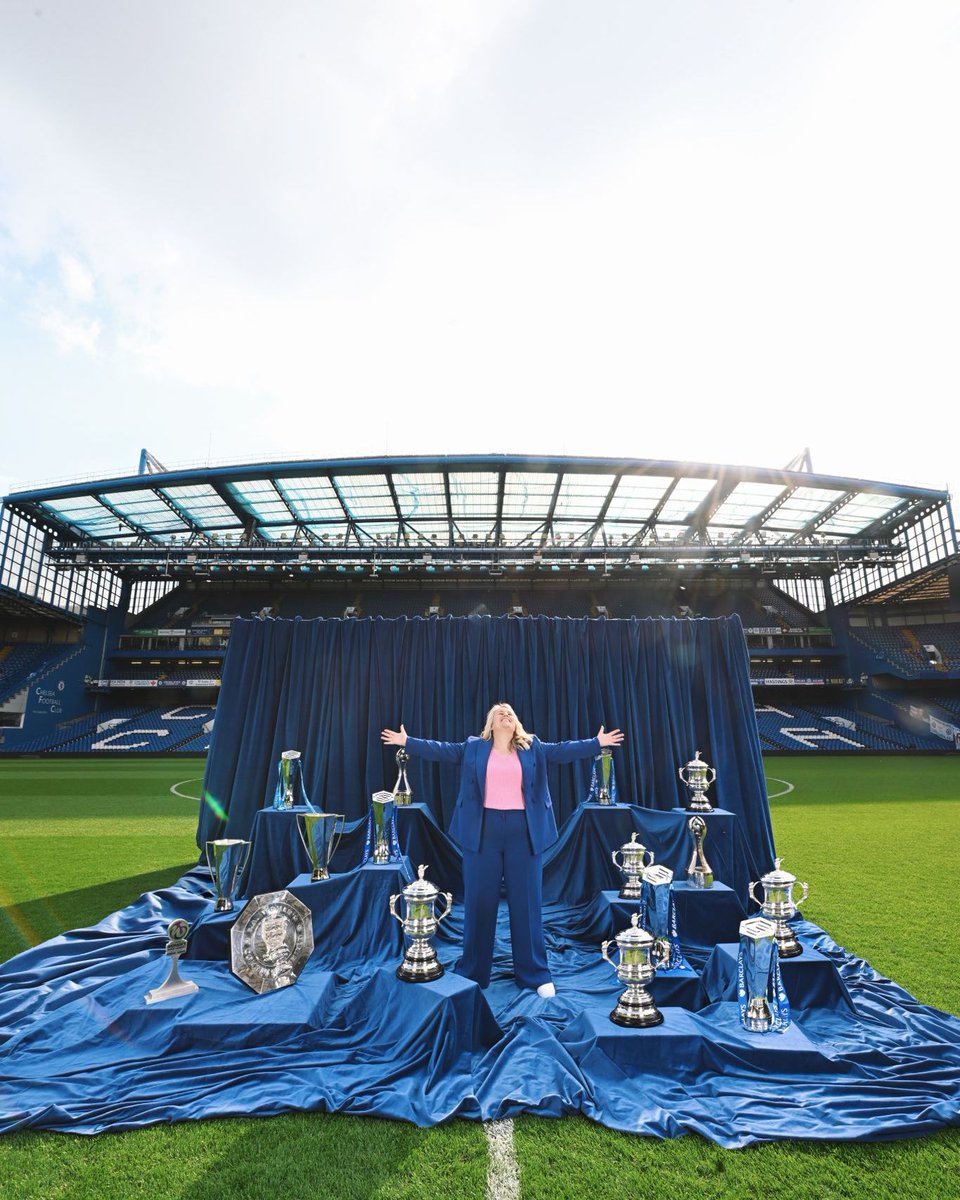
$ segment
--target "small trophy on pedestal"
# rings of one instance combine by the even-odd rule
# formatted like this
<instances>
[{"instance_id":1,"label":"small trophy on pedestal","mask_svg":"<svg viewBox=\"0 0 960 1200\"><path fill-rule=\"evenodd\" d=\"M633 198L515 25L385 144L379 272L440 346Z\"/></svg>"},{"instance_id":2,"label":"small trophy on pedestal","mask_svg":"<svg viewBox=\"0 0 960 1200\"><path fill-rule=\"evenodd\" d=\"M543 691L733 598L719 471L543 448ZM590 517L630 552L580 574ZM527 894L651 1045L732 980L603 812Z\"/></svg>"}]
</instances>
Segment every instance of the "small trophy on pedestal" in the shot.
<instances>
[{"instance_id":1,"label":"small trophy on pedestal","mask_svg":"<svg viewBox=\"0 0 960 1200\"><path fill-rule=\"evenodd\" d=\"M396 904L401 894L391 895L389 903L391 915L401 923L404 933L410 940L410 945L406 948L403 961L396 973L398 979L407 982L427 982L440 978L445 972L430 941L440 923L451 911L453 894L440 892L436 886L424 879L427 865L419 865L417 879L402 889L402 895L405 906L405 915L401 918L397 911ZM441 895L445 901L445 908L440 914L436 914L435 903Z\"/></svg>"},{"instance_id":2,"label":"small trophy on pedestal","mask_svg":"<svg viewBox=\"0 0 960 1200\"><path fill-rule=\"evenodd\" d=\"M797 903L793 894L798 881L795 876L781 868L782 859L776 858L775 869L762 877L758 883L765 890L762 902L755 894L757 882L751 882L748 891L750 898L760 905L763 917L775 924L779 958L788 958L800 956L804 951L788 921L797 914ZM803 904L808 896L808 883L802 883L799 904Z\"/></svg>"},{"instance_id":3,"label":"small trophy on pedestal","mask_svg":"<svg viewBox=\"0 0 960 1200\"><path fill-rule=\"evenodd\" d=\"M231 912L234 908L234 900L241 876L246 866L252 847L252 842L241 839L216 839L205 843L205 856L211 873L217 896L214 911L218 913Z\"/></svg>"},{"instance_id":4,"label":"small trophy on pedestal","mask_svg":"<svg viewBox=\"0 0 960 1200\"><path fill-rule=\"evenodd\" d=\"M654 853L638 841L638 834L634 830L629 841L611 853L612 863L626 877L619 893L620 899L640 899L642 894L642 881L645 868L654 862ZM648 861L644 861L646 855L650 855ZM616 860L619 854L621 861Z\"/></svg>"},{"instance_id":5,"label":"small trophy on pedestal","mask_svg":"<svg viewBox=\"0 0 960 1200\"><path fill-rule=\"evenodd\" d=\"M694 840L694 850L687 871L688 878L691 885L698 888L709 888L713 886L714 880L713 871L706 859L704 853L703 846L707 831L707 823L701 815L695 815L687 820L687 827Z\"/></svg>"},{"instance_id":6,"label":"small trophy on pedestal","mask_svg":"<svg viewBox=\"0 0 960 1200\"><path fill-rule=\"evenodd\" d=\"M656 970L654 959L656 950L654 937L639 925L639 914L633 913L630 926L614 938L620 961L615 962L607 953L612 941L603 941L600 955L615 969L620 982L627 985L610 1016L611 1021L623 1027L648 1028L661 1024L664 1018L657 1008L648 989L648 984L653 980Z\"/></svg>"},{"instance_id":7,"label":"small trophy on pedestal","mask_svg":"<svg viewBox=\"0 0 960 1200\"><path fill-rule=\"evenodd\" d=\"M738 960L738 1000L742 1027L750 1032L764 1033L773 1030L783 1031L790 1025L790 1008L779 971L775 922L757 916L744 921L739 925L740 945Z\"/></svg>"},{"instance_id":8,"label":"small trophy on pedestal","mask_svg":"<svg viewBox=\"0 0 960 1200\"><path fill-rule=\"evenodd\" d=\"M312 867L311 881L316 882L329 879L329 865L343 832L345 821L345 814L307 813L297 815L297 827L301 842L307 851Z\"/></svg>"},{"instance_id":9,"label":"small trophy on pedestal","mask_svg":"<svg viewBox=\"0 0 960 1200\"><path fill-rule=\"evenodd\" d=\"M164 952L171 960L167 976L162 984L145 994L145 1003L150 1004L191 994L198 991L199 987L195 982L183 979L179 973L178 965L180 956L187 951L187 936L191 927L185 919L177 918L170 923L167 930L168 939L166 943Z\"/></svg>"},{"instance_id":10,"label":"small trophy on pedestal","mask_svg":"<svg viewBox=\"0 0 960 1200\"><path fill-rule=\"evenodd\" d=\"M395 757L398 768L398 776L392 794L396 805L409 805L413 799L413 792L408 779L406 767L410 760L410 756L402 746L397 749Z\"/></svg>"},{"instance_id":11,"label":"small trophy on pedestal","mask_svg":"<svg viewBox=\"0 0 960 1200\"><path fill-rule=\"evenodd\" d=\"M315 806L310 801L306 793L303 777L303 769L302 756L300 750L284 750L279 759L277 771L278 778L272 807L277 810L288 810L300 804L311 811L316 811ZM296 798L299 790L300 799Z\"/></svg>"}]
</instances>

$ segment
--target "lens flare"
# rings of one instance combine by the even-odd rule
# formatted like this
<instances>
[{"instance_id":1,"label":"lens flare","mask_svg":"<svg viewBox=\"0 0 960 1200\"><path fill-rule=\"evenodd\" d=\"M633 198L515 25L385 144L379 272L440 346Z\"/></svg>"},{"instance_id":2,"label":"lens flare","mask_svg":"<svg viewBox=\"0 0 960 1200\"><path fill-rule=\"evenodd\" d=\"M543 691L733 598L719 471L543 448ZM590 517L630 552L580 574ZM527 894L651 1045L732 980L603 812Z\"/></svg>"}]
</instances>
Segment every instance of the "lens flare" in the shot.
<instances>
[{"instance_id":1,"label":"lens flare","mask_svg":"<svg viewBox=\"0 0 960 1200\"><path fill-rule=\"evenodd\" d=\"M219 820L226 821L228 815L226 811L216 798L208 791L205 791L203 795L204 803L210 808Z\"/></svg>"}]
</instances>

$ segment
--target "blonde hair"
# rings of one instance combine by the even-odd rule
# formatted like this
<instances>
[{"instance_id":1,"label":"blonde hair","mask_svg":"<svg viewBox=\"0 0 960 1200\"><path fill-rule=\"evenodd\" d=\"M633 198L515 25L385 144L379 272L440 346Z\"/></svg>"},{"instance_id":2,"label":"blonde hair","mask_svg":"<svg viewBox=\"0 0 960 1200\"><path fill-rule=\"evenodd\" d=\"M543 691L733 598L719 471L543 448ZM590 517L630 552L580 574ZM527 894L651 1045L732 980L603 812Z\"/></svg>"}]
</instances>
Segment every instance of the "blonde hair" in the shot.
<instances>
[{"instance_id":1,"label":"blonde hair","mask_svg":"<svg viewBox=\"0 0 960 1200\"><path fill-rule=\"evenodd\" d=\"M491 740L493 736L493 721L495 713L502 709L506 709L515 717L516 724L511 744L514 749L529 749L532 742L532 735L525 730L511 705L505 702L497 702L489 711L486 718L485 724L480 736L485 740Z\"/></svg>"}]
</instances>

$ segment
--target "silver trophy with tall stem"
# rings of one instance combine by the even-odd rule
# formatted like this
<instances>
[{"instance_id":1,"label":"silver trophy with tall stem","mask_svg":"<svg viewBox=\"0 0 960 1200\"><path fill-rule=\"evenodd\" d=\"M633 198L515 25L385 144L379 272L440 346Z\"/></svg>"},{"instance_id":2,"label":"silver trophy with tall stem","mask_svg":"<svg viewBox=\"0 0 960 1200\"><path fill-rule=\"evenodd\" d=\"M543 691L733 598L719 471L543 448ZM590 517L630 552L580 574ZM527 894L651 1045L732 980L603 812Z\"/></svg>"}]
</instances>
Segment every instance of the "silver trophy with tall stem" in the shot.
<instances>
[{"instance_id":1,"label":"silver trophy with tall stem","mask_svg":"<svg viewBox=\"0 0 960 1200\"><path fill-rule=\"evenodd\" d=\"M627 985L610 1016L611 1021L623 1027L648 1028L661 1024L664 1018L657 1008L647 987L655 975L655 944L653 936L639 925L639 914L634 913L631 918L631 926L617 934L614 940L619 956L618 962L612 959L608 951L613 942L608 940L601 944L601 957L615 968L619 981Z\"/></svg>"},{"instance_id":2,"label":"silver trophy with tall stem","mask_svg":"<svg viewBox=\"0 0 960 1200\"><path fill-rule=\"evenodd\" d=\"M687 820L687 826L694 842L694 849L687 870L687 875L691 885L698 888L709 888L713 886L714 880L714 873L705 856L703 847L707 832L707 823L701 815L695 815Z\"/></svg>"},{"instance_id":3,"label":"silver trophy with tall stem","mask_svg":"<svg viewBox=\"0 0 960 1200\"><path fill-rule=\"evenodd\" d=\"M689 811L696 812L713 812L713 807L707 798L706 791L716 778L717 772L699 757L701 751L697 750L693 759L679 769L678 774L681 780L687 787L691 793L691 800L689 804Z\"/></svg>"},{"instance_id":4,"label":"silver trophy with tall stem","mask_svg":"<svg viewBox=\"0 0 960 1200\"><path fill-rule=\"evenodd\" d=\"M252 842L241 839L215 839L205 843L205 856L211 873L217 897L213 911L220 913L231 912L234 908L234 901L241 876L246 866L252 847Z\"/></svg>"},{"instance_id":5,"label":"silver trophy with tall stem","mask_svg":"<svg viewBox=\"0 0 960 1200\"><path fill-rule=\"evenodd\" d=\"M795 899L794 892L797 885L797 877L781 868L782 859L776 858L774 870L763 876L759 882L764 894L762 900L754 893L759 883L751 882L748 891L751 898L760 905L762 916L776 924L776 936L780 958L789 958L801 955L803 951L794 931L788 923L797 913L799 904L803 904L807 898L809 889L807 883L799 884L802 891L799 901Z\"/></svg>"},{"instance_id":6,"label":"silver trophy with tall stem","mask_svg":"<svg viewBox=\"0 0 960 1200\"><path fill-rule=\"evenodd\" d=\"M642 882L645 868L654 862L654 853L638 841L638 833L634 830L629 841L611 853L612 863L626 877L619 893L620 899L640 899L642 892Z\"/></svg>"},{"instance_id":7,"label":"silver trophy with tall stem","mask_svg":"<svg viewBox=\"0 0 960 1200\"><path fill-rule=\"evenodd\" d=\"M297 815L297 827L301 842L307 851L312 867L311 881L315 882L329 879L329 865L343 832L345 821L345 814L306 813Z\"/></svg>"},{"instance_id":8,"label":"silver trophy with tall stem","mask_svg":"<svg viewBox=\"0 0 960 1200\"><path fill-rule=\"evenodd\" d=\"M411 757L401 745L394 756L398 767L398 776L392 793L395 803L402 806L412 804L413 796L413 791L410 785L406 769Z\"/></svg>"}]
</instances>

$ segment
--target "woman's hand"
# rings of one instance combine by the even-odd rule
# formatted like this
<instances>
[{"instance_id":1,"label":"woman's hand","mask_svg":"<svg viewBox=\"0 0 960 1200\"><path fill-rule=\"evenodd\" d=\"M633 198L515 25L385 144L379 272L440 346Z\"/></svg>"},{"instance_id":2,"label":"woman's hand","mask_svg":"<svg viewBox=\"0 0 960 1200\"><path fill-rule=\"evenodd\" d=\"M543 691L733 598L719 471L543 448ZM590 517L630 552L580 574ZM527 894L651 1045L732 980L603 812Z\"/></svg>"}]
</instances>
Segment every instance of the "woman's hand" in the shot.
<instances>
[{"instance_id":1,"label":"woman's hand","mask_svg":"<svg viewBox=\"0 0 960 1200\"><path fill-rule=\"evenodd\" d=\"M381 733L381 738L384 744L390 745L405 746L407 739L407 734L402 723L399 732L387 729L384 729Z\"/></svg>"},{"instance_id":2,"label":"woman's hand","mask_svg":"<svg viewBox=\"0 0 960 1200\"><path fill-rule=\"evenodd\" d=\"M624 739L624 734L618 729L606 733L602 725L596 736L601 748L616 746L620 745Z\"/></svg>"}]
</instances>

